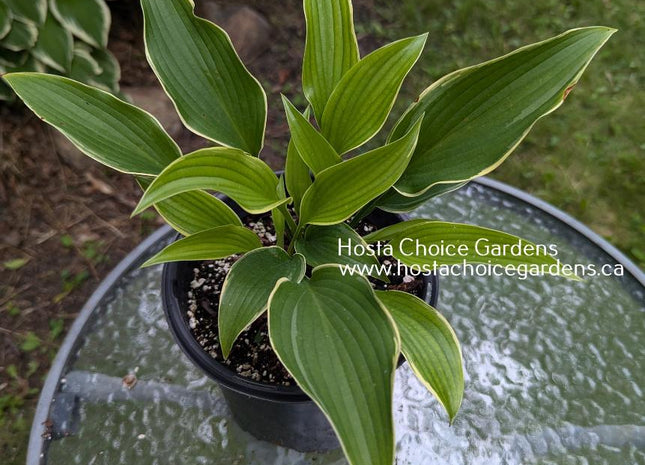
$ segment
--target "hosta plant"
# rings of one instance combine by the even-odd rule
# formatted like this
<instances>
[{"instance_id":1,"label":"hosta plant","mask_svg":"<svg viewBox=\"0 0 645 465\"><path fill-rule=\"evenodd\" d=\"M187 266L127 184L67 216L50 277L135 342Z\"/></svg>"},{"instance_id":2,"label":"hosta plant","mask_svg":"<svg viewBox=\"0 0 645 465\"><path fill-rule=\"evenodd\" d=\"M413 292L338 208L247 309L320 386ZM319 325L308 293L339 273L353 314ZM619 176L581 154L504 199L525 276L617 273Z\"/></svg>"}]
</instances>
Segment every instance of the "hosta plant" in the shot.
<instances>
[{"instance_id":1,"label":"hosta plant","mask_svg":"<svg viewBox=\"0 0 645 465\"><path fill-rule=\"evenodd\" d=\"M15 72L46 72L68 76L76 80L93 85L114 93L118 92L118 82L121 76L118 63L107 49L108 33L110 25L110 12L104 0L0 0L0 74ZM14 97L10 90L4 83L0 83L0 100L10 100Z\"/></svg>"},{"instance_id":2,"label":"hosta plant","mask_svg":"<svg viewBox=\"0 0 645 465\"><path fill-rule=\"evenodd\" d=\"M307 31L301 85L310 107L301 112L285 96L284 107L291 134L284 175L278 177L261 158L267 115L267 98L260 84L243 65L223 29L194 15L191 0L142 0L147 58L186 126L215 146L184 155L151 115L105 92L64 77L34 73L7 74L4 79L35 113L66 135L80 150L103 164L135 176L145 191L134 214L153 206L183 237L146 262L150 265L171 261L212 260L240 253L225 282L219 309L220 340L225 357L239 334L266 311L273 350L302 389L316 402L334 427L349 462L355 465L393 464L395 445L391 404L395 369L401 352L420 381L436 396L452 421L460 407L464 386L460 346L445 317L422 300L404 292L374 290L365 276L344 274L342 265L377 262L374 256L358 257L338 252L338 239L360 245L389 243L394 257L407 265L455 264L452 254L414 255L410 243L468 245L481 238L499 246L517 244L518 237L472 225L426 220L406 221L360 237L352 227L375 208L401 213L493 170L515 149L536 121L561 105L599 49L614 31L603 26L574 29L493 60L453 72L428 87L390 130L386 145L366 152L359 150L383 128L404 80L424 50L426 34L399 40L362 57L358 50L350 0L304 0ZM277 235L275 246L265 246L212 191L226 195L251 215L271 212ZM556 259L548 255L469 254L464 258L470 262L507 265L554 264Z\"/></svg>"}]
</instances>

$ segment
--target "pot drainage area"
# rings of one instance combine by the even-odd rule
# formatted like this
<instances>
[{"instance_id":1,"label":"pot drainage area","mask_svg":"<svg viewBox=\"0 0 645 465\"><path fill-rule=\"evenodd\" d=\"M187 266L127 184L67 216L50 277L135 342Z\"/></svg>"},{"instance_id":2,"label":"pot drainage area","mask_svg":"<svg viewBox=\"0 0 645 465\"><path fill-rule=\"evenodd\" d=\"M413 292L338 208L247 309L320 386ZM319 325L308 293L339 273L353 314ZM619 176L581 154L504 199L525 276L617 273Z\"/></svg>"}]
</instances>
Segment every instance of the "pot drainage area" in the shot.
<instances>
[{"instance_id":1,"label":"pot drainage area","mask_svg":"<svg viewBox=\"0 0 645 465\"><path fill-rule=\"evenodd\" d=\"M440 407L404 364L397 372L394 407L397 436L397 465L455 464L605 464L610 465L645 464L645 345L645 294L642 274L634 268L633 275L626 270L624 277L593 277L577 283L554 277L530 277L525 280L507 277L441 278L438 309L449 319L462 343L466 376L466 390L461 412L451 427ZM42 395L32 433L28 464L99 464L346 465L341 450L323 454L301 453L258 441L240 429L231 418L218 387L193 367L172 339L161 309L160 292L161 267L138 270L137 265L159 248L150 241L138 249L91 300L58 357ZM478 224L521 235L537 243L556 244L563 263L614 264L625 259L606 244L554 210L497 183L484 181L427 203L413 216ZM168 241L173 233L162 230L156 237Z\"/></svg>"}]
</instances>

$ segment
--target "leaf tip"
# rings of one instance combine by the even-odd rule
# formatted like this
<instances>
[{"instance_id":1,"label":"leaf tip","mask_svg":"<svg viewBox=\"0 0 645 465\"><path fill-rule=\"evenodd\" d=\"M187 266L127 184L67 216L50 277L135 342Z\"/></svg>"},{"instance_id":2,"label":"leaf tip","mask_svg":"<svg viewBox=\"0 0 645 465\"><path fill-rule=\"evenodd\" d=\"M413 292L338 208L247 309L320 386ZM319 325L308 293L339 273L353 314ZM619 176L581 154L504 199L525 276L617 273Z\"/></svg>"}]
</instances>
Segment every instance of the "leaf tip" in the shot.
<instances>
[{"instance_id":1,"label":"leaf tip","mask_svg":"<svg viewBox=\"0 0 645 465\"><path fill-rule=\"evenodd\" d=\"M20 75L26 74L27 73L19 72L6 72L1 74L0 73L0 77L7 82L7 84L11 86L13 89L12 81L20 77Z\"/></svg>"},{"instance_id":2,"label":"leaf tip","mask_svg":"<svg viewBox=\"0 0 645 465\"><path fill-rule=\"evenodd\" d=\"M615 28L607 26L598 26L595 28L602 30L609 36L610 36L619 31L617 28Z\"/></svg>"},{"instance_id":3,"label":"leaf tip","mask_svg":"<svg viewBox=\"0 0 645 465\"><path fill-rule=\"evenodd\" d=\"M421 34L413 37L413 38L412 42L422 50L426 43L429 36L429 32L428 32Z\"/></svg>"},{"instance_id":4,"label":"leaf tip","mask_svg":"<svg viewBox=\"0 0 645 465\"><path fill-rule=\"evenodd\" d=\"M586 281L586 280L573 273L569 273L571 274L564 274L563 276L567 279L569 279L576 282L580 282L581 283Z\"/></svg>"},{"instance_id":5,"label":"leaf tip","mask_svg":"<svg viewBox=\"0 0 645 465\"><path fill-rule=\"evenodd\" d=\"M455 402L449 401L449 404L444 404L445 411L448 415L449 419L449 426L452 427L461 407L462 402L463 398L463 387L461 393L457 399L453 399L457 401Z\"/></svg>"},{"instance_id":6,"label":"leaf tip","mask_svg":"<svg viewBox=\"0 0 645 465\"><path fill-rule=\"evenodd\" d=\"M130 218L133 218L141 213L150 206L147 201L147 200L144 195L131 213Z\"/></svg>"},{"instance_id":7,"label":"leaf tip","mask_svg":"<svg viewBox=\"0 0 645 465\"><path fill-rule=\"evenodd\" d=\"M222 335L220 332L220 346L224 360L227 360L231 352L232 348L232 343L222 337Z\"/></svg>"},{"instance_id":8,"label":"leaf tip","mask_svg":"<svg viewBox=\"0 0 645 465\"><path fill-rule=\"evenodd\" d=\"M160 263L157 258L156 256L153 256L142 264L141 264L140 268L148 268L148 267L156 265Z\"/></svg>"},{"instance_id":9,"label":"leaf tip","mask_svg":"<svg viewBox=\"0 0 645 465\"><path fill-rule=\"evenodd\" d=\"M284 108L287 115L288 116L292 114L296 111L297 111L295 107L291 101L285 95L281 93L281 97Z\"/></svg>"}]
</instances>

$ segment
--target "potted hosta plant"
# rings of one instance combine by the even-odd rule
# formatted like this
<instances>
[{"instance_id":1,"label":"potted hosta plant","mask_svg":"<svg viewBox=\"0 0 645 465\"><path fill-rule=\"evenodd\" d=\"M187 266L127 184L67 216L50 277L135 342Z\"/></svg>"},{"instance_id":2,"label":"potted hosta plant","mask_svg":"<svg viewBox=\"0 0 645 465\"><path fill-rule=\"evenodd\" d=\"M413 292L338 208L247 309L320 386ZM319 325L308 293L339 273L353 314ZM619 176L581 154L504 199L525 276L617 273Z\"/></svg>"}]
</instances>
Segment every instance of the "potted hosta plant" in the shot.
<instances>
[{"instance_id":1,"label":"potted hosta plant","mask_svg":"<svg viewBox=\"0 0 645 465\"><path fill-rule=\"evenodd\" d=\"M243 395L230 401L238 415L257 414L255 419L241 421L245 429L274 420L274 430L291 423L312 436L330 423L350 463L357 465L393 464L395 450L392 403L394 374L401 353L421 382L437 397L452 421L461 405L464 383L459 343L447 321L429 304L378 266L397 263L431 272L433 266L466 262L508 266L538 266L553 274L566 275L556 259L517 237L472 225L423 220L400 221L377 211L403 212L493 170L512 152L536 121L561 105L592 58L614 31L603 26L571 30L486 63L456 71L428 87L390 131L386 145L370 151L359 150L383 128L404 79L423 51L426 35L403 39L360 57L349 0L304 0L307 32L302 78L309 109L301 112L285 98L284 105L291 134L284 175L278 176L261 160L267 113L266 93L240 61L226 33L216 25L194 16L191 0L142 0L147 57L187 127L216 145L185 156L151 115L103 91L62 77L33 73L10 73L3 78L35 113L66 135L79 149L103 164L135 176L145 192L134 213L152 207L183 236L150 259L146 265L166 263L164 300L171 327L183 348L194 347L193 360L221 382L224 389ZM269 380L252 365L275 356ZM236 343L249 352L250 359L232 360ZM209 327L214 339L204 342L205 334L191 331L201 325ZM488 240L490 253L483 253L473 246L477 240ZM494 253L515 245L514 253ZM263 343L254 353L250 341ZM321 437L321 447L329 446L328 438ZM434 245L433 254L419 252Z\"/></svg>"}]
</instances>

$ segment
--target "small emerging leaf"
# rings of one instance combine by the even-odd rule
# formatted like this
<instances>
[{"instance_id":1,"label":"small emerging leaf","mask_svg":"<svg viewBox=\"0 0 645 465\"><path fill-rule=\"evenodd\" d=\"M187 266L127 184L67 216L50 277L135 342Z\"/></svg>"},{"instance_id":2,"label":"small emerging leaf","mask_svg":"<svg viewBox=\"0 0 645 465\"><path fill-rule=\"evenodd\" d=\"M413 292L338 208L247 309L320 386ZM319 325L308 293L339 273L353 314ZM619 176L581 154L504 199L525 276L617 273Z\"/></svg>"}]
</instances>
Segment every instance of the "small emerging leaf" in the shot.
<instances>
[{"instance_id":1,"label":"small emerging leaf","mask_svg":"<svg viewBox=\"0 0 645 465\"><path fill-rule=\"evenodd\" d=\"M294 203L294 207L297 213L299 213L301 201L305 193L312 183L312 180L309 167L303 161L292 139L288 146L287 155L285 165L285 181L288 193L292 198Z\"/></svg>"},{"instance_id":2,"label":"small emerging leaf","mask_svg":"<svg viewBox=\"0 0 645 465\"><path fill-rule=\"evenodd\" d=\"M228 225L215 228L197 233L186 238L176 241L151 258L141 266L144 267L167 262L209 260L214 260L224 258L234 254L248 252L262 247L262 243L256 234L245 227Z\"/></svg>"},{"instance_id":3,"label":"small emerging leaf","mask_svg":"<svg viewBox=\"0 0 645 465\"><path fill-rule=\"evenodd\" d=\"M294 145L303 161L310 167L315 175L327 168L341 162L341 158L329 143L293 105L284 95L283 102Z\"/></svg>"},{"instance_id":4,"label":"small emerging leaf","mask_svg":"<svg viewBox=\"0 0 645 465\"><path fill-rule=\"evenodd\" d=\"M298 253L292 257L279 247L264 247L248 253L238 260L231 268L225 280L222 290L218 312L218 322L221 348L224 356L227 359L236 338L266 310L269 297L279 279L285 278L298 283L304 276L306 269L305 259Z\"/></svg>"}]
</instances>

